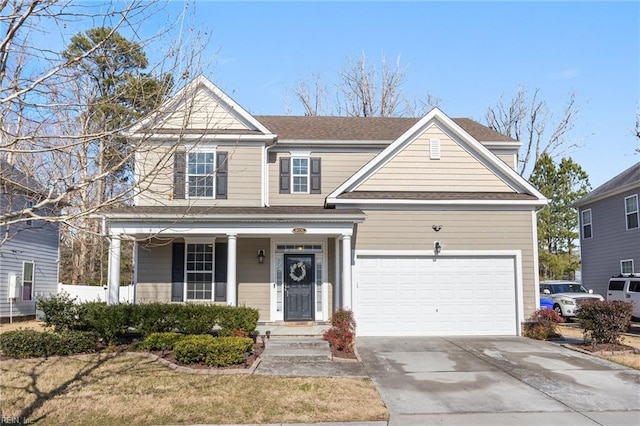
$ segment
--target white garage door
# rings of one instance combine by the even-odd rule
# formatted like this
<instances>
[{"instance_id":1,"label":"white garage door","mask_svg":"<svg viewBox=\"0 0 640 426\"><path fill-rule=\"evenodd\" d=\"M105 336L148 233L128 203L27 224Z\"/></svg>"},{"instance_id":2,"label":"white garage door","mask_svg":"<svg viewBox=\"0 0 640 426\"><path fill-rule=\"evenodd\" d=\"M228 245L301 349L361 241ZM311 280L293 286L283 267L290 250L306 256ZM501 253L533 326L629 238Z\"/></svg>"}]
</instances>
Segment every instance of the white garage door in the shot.
<instances>
[{"instance_id":1,"label":"white garage door","mask_svg":"<svg viewBox=\"0 0 640 426\"><path fill-rule=\"evenodd\" d=\"M458 335L517 335L515 270L513 257L448 257L440 256L436 259L429 256L357 256L357 304L355 314L357 322L357 335L362 336L435 336Z\"/></svg>"}]
</instances>

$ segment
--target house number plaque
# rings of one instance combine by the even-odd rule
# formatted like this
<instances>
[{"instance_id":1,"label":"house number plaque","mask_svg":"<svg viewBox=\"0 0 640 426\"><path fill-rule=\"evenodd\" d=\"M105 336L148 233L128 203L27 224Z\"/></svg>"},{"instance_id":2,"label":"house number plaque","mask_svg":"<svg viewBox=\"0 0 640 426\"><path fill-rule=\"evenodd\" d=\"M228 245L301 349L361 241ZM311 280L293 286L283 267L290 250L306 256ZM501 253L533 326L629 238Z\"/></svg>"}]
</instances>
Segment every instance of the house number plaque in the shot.
<instances>
[{"instance_id":1,"label":"house number plaque","mask_svg":"<svg viewBox=\"0 0 640 426\"><path fill-rule=\"evenodd\" d=\"M292 229L292 233L297 234L304 234L308 231L304 228L298 227Z\"/></svg>"}]
</instances>

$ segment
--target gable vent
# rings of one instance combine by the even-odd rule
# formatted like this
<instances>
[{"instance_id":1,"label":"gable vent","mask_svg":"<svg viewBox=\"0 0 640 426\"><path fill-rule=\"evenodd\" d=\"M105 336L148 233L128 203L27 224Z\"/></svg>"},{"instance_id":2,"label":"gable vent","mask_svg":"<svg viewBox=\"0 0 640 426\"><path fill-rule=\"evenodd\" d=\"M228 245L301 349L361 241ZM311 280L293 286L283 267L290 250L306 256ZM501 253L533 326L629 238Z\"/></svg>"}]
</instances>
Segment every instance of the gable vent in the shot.
<instances>
[{"instance_id":1,"label":"gable vent","mask_svg":"<svg viewBox=\"0 0 640 426\"><path fill-rule=\"evenodd\" d=\"M434 160L435 159L440 159L441 155L440 143L440 139L430 139L430 159Z\"/></svg>"}]
</instances>

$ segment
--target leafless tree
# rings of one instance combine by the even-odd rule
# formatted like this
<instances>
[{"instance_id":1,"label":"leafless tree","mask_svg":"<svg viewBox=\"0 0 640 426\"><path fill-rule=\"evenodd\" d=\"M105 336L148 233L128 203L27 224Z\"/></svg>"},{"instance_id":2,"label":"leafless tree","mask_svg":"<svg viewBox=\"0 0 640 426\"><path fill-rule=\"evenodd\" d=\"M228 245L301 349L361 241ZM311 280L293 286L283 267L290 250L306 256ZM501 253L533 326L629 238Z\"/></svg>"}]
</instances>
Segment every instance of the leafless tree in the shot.
<instances>
[{"instance_id":1,"label":"leafless tree","mask_svg":"<svg viewBox=\"0 0 640 426\"><path fill-rule=\"evenodd\" d=\"M319 74L312 74L310 83L303 81L298 83L295 88L291 90L294 98L302 105L305 115L334 115L358 117L384 117L421 115L439 103L438 99L430 95L424 100L410 100L403 94L403 86L406 81L407 73L407 68L400 65L400 55L393 64L389 64L383 54L379 65L368 62L364 51L360 56L353 58L347 58L345 65L338 71L336 83L330 85L325 83ZM331 85L335 91L328 90Z\"/></svg>"},{"instance_id":2,"label":"leafless tree","mask_svg":"<svg viewBox=\"0 0 640 426\"><path fill-rule=\"evenodd\" d=\"M487 109L486 117L487 125L498 132L520 141L522 145L518 161L518 173L525 177L530 174L537 160L543 153L547 153L553 158L566 154L569 150L578 146L578 144L567 139L567 134L574 128L574 120L578 111L575 99L575 94L571 94L567 103L558 119L554 119L553 115L549 110L545 101L540 99L540 89L535 89L533 95L529 98L525 88L520 88L512 98L505 103L501 97L495 106Z\"/></svg>"},{"instance_id":3,"label":"leafless tree","mask_svg":"<svg viewBox=\"0 0 640 426\"><path fill-rule=\"evenodd\" d=\"M157 59L145 71L150 75L170 75L177 86L184 84L185 79L200 73L199 54L208 41L196 32L176 24L164 12L164 4L135 0L124 2L79 4L72 1L20 0L0 0L0 132L0 157L38 183L41 189L31 204L3 202L0 212L0 226L3 232L0 241L11 237L26 220L61 223L63 241L71 247L74 281L87 274L81 267L101 258L102 227L92 216L106 209L131 204L134 197L151 185L144 178L134 182L131 168L119 180L113 177L133 163L134 157L152 149L143 137L127 142L131 146L107 163L102 160L103 140L120 140L133 123L127 122L117 126L97 126L94 113L99 93L76 66L99 50L119 31L129 34L143 47L158 53ZM109 28L110 32L104 40L75 55L64 54L71 36L94 26ZM153 36L142 39L137 36L153 16L161 23L166 16L167 27L156 30ZM6 201L11 199L10 188L17 186L10 176L2 175L0 179ZM171 166L171 148L153 164L159 172ZM57 31L60 37L55 41L48 35ZM152 109L145 111L151 116L161 117ZM174 28L182 28L177 37ZM154 126L149 124L150 135Z\"/></svg>"}]
</instances>

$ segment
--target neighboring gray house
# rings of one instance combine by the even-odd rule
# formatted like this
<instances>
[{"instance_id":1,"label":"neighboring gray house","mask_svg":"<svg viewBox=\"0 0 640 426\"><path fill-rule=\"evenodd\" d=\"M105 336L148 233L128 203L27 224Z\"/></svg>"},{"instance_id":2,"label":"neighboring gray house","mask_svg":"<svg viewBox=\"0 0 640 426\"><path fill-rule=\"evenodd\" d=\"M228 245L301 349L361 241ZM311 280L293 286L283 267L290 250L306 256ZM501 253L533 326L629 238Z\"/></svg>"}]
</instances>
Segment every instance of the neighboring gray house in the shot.
<instances>
[{"instance_id":1,"label":"neighboring gray house","mask_svg":"<svg viewBox=\"0 0 640 426\"><path fill-rule=\"evenodd\" d=\"M595 292L604 295L607 289L608 279L614 275L636 273L640 273L640 213L639 208L640 186L640 162L639 162L592 191L573 205L579 210L582 272L582 280L584 285Z\"/></svg>"},{"instance_id":2,"label":"neighboring gray house","mask_svg":"<svg viewBox=\"0 0 640 426\"><path fill-rule=\"evenodd\" d=\"M4 221L0 223L0 321L7 322L12 319L33 317L36 312L36 301L40 298L49 296L57 293L58 269L59 228L57 224L38 220L31 220L7 225ZM37 202L43 190L41 186L4 160L0 159L0 211L4 213L20 209ZM14 286L14 298L10 298L10 286Z\"/></svg>"}]
</instances>

